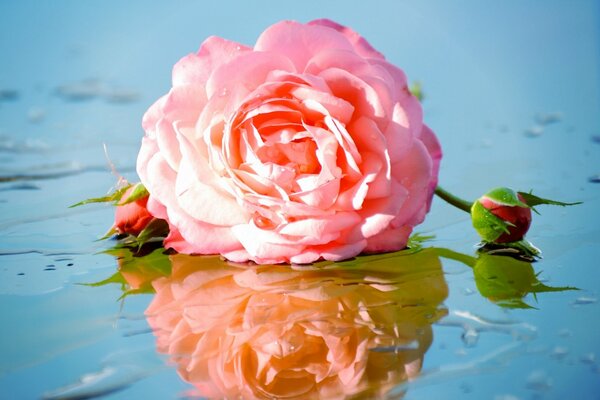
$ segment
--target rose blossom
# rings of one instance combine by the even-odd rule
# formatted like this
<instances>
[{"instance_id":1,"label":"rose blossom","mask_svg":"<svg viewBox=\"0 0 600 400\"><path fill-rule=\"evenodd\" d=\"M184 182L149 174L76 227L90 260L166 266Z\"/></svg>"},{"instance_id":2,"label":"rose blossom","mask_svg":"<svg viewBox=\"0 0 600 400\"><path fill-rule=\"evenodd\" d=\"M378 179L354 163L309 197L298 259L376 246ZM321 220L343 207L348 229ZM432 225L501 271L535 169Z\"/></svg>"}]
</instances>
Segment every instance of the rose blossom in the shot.
<instances>
[{"instance_id":1,"label":"rose blossom","mask_svg":"<svg viewBox=\"0 0 600 400\"><path fill-rule=\"evenodd\" d=\"M417 376L420 371L424 355L432 341L432 324L447 312L441 305L447 295L447 288L439 259L434 252L425 251L407 257L369 256L368 272L342 267L327 269L251 266L243 268L226 265L216 257L200 259L180 254L172 255L172 275L152 282L157 293L146 311L148 322L157 337L157 347L160 352L168 354L183 379L195 386L194 397L250 399L268 398L379 398L392 387Z\"/></svg>"},{"instance_id":2,"label":"rose blossom","mask_svg":"<svg viewBox=\"0 0 600 400\"><path fill-rule=\"evenodd\" d=\"M125 234L138 235L150 222L153 218L153 215L147 210L148 195L127 204L117 206L115 213L115 221L113 227L119 234ZM122 198L127 199L132 193L135 188L134 185L124 192Z\"/></svg>"},{"instance_id":3,"label":"rose blossom","mask_svg":"<svg viewBox=\"0 0 600 400\"><path fill-rule=\"evenodd\" d=\"M142 182L150 193L148 208L153 215L169 221L170 233L164 244L183 254L221 254L234 261L310 263L319 259L338 260L350 258L362 252L371 253L400 250L405 246L413 227L422 221L429 208L437 179L441 151L435 135L423 122L421 105L409 91L404 73L389 62L355 31L328 20L317 20L307 24L285 21L275 24L262 33L253 48L216 37L208 37L197 53L186 56L174 66L171 91L150 107L143 118L144 136L136 167Z\"/></svg>"}]
</instances>

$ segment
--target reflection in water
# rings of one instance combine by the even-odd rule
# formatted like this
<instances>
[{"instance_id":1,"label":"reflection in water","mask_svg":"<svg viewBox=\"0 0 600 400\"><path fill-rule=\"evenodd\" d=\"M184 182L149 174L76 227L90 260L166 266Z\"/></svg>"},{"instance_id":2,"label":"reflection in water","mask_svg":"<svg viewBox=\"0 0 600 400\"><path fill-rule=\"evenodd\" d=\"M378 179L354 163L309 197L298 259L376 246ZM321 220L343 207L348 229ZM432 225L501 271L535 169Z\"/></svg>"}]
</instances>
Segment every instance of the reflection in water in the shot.
<instances>
[{"instance_id":1,"label":"reflection in water","mask_svg":"<svg viewBox=\"0 0 600 400\"><path fill-rule=\"evenodd\" d=\"M377 397L420 374L424 356L432 341L432 325L448 313L442 304L448 293L441 262L444 258L456 260L472 268L475 282L480 294L502 307L517 308L533 308L523 300L529 294L574 289L569 287L551 287L540 282L531 263L504 256L480 253L475 257L445 249L432 247L420 250L361 257L341 263L322 263L309 267L238 265L227 263L216 257L165 255L162 249L146 249L134 254L127 248L109 250L119 261L119 270L112 276L92 286L118 282L123 285L124 295L156 291L155 296L146 311L147 319L157 338L157 346L176 366L181 377L196 388L190 395L217 398L317 398ZM467 312L455 311L440 324L463 327L465 346L474 345L481 331L494 330L527 340L535 335L535 329L527 324L494 323Z\"/></svg>"},{"instance_id":2,"label":"reflection in water","mask_svg":"<svg viewBox=\"0 0 600 400\"><path fill-rule=\"evenodd\" d=\"M565 286L561 287L554 287L546 285L538 279L539 273L535 273L532 264L509 256L499 255L494 255L483 252L478 253L477 258L438 247L436 250L440 256L460 261L473 269L474 278L477 288L481 295L500 306L508 308L535 308L525 302L524 298L531 293L535 297L538 293L551 292L557 292L569 290L577 290L577 288Z\"/></svg>"},{"instance_id":3,"label":"reflection in water","mask_svg":"<svg viewBox=\"0 0 600 400\"><path fill-rule=\"evenodd\" d=\"M447 313L441 304L448 294L439 258L434 251L427 249L409 256L387 255L367 257L322 268L306 267L295 269L285 266L235 266L227 264L214 257L171 256L172 275L154 280L155 297L147 310L147 318L157 337L157 348L175 363L182 378L195 386L194 396L245 398L319 398L362 396L375 396L419 373L424 355L432 341L432 324Z\"/></svg>"}]
</instances>

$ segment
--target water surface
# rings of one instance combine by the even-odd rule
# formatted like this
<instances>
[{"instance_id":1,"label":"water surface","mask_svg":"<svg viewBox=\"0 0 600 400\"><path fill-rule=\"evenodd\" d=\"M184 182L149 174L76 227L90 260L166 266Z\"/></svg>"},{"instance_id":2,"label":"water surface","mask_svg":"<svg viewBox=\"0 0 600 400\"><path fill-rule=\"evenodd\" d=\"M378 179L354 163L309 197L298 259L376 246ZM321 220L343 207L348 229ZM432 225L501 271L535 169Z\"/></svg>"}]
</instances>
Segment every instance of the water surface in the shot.
<instances>
[{"instance_id":1,"label":"water surface","mask_svg":"<svg viewBox=\"0 0 600 400\"><path fill-rule=\"evenodd\" d=\"M599 289L598 249L600 244L600 161L600 7L595 1L501 2L380 2L377 6L339 1L253 4L181 2L20 2L0 3L0 265L0 397L10 399L62 398L163 399L213 395L234 397L253 387L270 394L291 387L306 395L376 396L411 399L445 398L502 399L597 399L600 392ZM424 117L439 137L445 152L440 178L446 188L473 199L493 186L504 185L552 198L585 203L573 208L541 208L527 237L543 250L544 258L535 264L476 255L477 238L467 216L436 199L427 221L416 230L435 236L421 253L385 255L300 271L281 267L242 269L213 258L156 255L147 259L103 252L115 243L95 241L111 226L113 209L101 206L68 209L68 204L109 191L116 179L108 168L103 145L119 173L135 181L134 165L141 136L140 118L147 107L170 87L170 67L212 34L249 44L272 22L288 18L304 21L325 16L353 27L425 89ZM276 380L263 369L241 379L227 362L245 355L233 340L252 333L259 344L286 361L308 349L337 349L337 364L317 354L309 369L324 378L316 384L300 374ZM112 279L117 282L92 287L80 284ZM173 287L183 288L184 297L170 298ZM224 338L210 346L201 340ZM302 346L304 339L324 345ZM160 291L147 294L153 281ZM324 368L340 368L332 376ZM552 290L572 286L581 290Z\"/></svg>"}]
</instances>

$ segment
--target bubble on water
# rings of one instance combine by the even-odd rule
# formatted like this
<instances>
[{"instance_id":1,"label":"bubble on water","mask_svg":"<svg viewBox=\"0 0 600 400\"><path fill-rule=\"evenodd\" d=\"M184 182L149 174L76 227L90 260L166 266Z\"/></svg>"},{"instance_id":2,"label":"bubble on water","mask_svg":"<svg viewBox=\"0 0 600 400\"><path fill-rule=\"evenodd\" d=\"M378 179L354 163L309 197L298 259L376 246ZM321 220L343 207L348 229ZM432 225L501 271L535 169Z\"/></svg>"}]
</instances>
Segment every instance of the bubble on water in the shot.
<instances>
[{"instance_id":1,"label":"bubble on water","mask_svg":"<svg viewBox=\"0 0 600 400\"><path fill-rule=\"evenodd\" d=\"M552 378L548 377L547 372L540 370L536 370L531 373L528 377L526 383L526 387L531 390L538 391L546 391L552 388L553 384Z\"/></svg>"}]
</instances>

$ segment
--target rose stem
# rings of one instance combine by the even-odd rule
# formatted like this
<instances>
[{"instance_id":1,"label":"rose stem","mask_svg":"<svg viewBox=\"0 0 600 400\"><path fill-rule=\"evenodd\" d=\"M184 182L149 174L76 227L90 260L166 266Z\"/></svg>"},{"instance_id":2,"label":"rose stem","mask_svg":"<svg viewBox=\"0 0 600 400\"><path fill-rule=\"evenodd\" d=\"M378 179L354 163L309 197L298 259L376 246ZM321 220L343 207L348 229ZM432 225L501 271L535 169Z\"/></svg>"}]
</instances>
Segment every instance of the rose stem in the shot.
<instances>
[{"instance_id":1,"label":"rose stem","mask_svg":"<svg viewBox=\"0 0 600 400\"><path fill-rule=\"evenodd\" d=\"M448 192L438 185L435 190L435 194L442 199L452 205L470 214L472 203L458 197Z\"/></svg>"}]
</instances>

